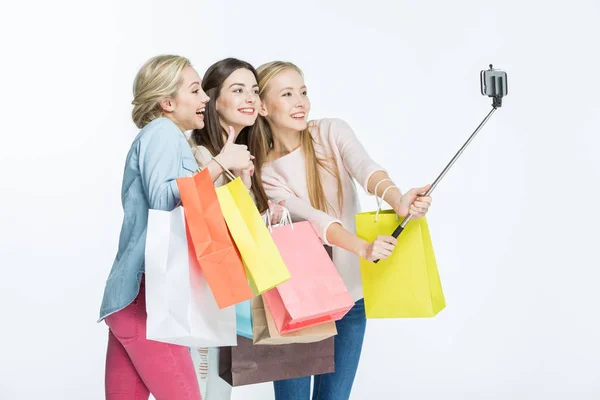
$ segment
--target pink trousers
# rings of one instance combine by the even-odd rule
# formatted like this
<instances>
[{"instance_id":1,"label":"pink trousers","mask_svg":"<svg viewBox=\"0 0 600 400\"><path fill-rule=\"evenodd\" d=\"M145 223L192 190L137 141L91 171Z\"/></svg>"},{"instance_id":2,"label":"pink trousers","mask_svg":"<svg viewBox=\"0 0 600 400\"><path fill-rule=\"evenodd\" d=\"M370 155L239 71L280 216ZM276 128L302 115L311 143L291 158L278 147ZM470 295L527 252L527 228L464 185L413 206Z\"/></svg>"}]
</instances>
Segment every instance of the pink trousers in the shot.
<instances>
[{"instance_id":1,"label":"pink trousers","mask_svg":"<svg viewBox=\"0 0 600 400\"><path fill-rule=\"evenodd\" d=\"M150 392L158 400L201 400L198 383L190 353L187 347L146 340L146 321L145 290L143 282L140 291L134 302L122 310L108 316L105 320L109 328L109 333L105 375L105 391L107 400L148 400Z\"/></svg>"}]
</instances>

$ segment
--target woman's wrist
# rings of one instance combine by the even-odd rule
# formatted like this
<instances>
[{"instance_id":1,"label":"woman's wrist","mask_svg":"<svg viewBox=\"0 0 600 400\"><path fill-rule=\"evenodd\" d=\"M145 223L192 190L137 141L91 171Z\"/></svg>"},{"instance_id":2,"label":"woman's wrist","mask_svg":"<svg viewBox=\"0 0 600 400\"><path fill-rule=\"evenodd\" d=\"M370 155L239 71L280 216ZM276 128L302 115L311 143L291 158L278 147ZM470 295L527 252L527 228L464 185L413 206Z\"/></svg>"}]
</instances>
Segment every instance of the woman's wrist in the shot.
<instances>
[{"instance_id":1,"label":"woman's wrist","mask_svg":"<svg viewBox=\"0 0 600 400\"><path fill-rule=\"evenodd\" d=\"M403 194L401 192L397 187L394 186L389 188L385 194L383 200L392 207L392 208L398 215L402 216L404 215L400 215L402 198L403 198Z\"/></svg>"},{"instance_id":2,"label":"woman's wrist","mask_svg":"<svg viewBox=\"0 0 600 400\"><path fill-rule=\"evenodd\" d=\"M396 204L399 204L402 198L402 194L399 189L395 186L390 186L388 190L383 192L384 196L382 199L383 201L387 202L390 206L395 207Z\"/></svg>"},{"instance_id":3,"label":"woman's wrist","mask_svg":"<svg viewBox=\"0 0 600 400\"><path fill-rule=\"evenodd\" d=\"M229 167L228 166L226 160L223 156L222 158L222 154L219 154L214 157L213 156L214 161L219 167L224 172L225 169Z\"/></svg>"},{"instance_id":4,"label":"woman's wrist","mask_svg":"<svg viewBox=\"0 0 600 400\"><path fill-rule=\"evenodd\" d=\"M222 176L225 172L225 171L220 163L214 159L212 159L205 165L204 169L208 169L210 176L214 183L220 176Z\"/></svg>"},{"instance_id":5,"label":"woman's wrist","mask_svg":"<svg viewBox=\"0 0 600 400\"><path fill-rule=\"evenodd\" d=\"M359 257L363 259L366 259L367 252L368 250L369 242L366 241L362 239L361 238L357 245L357 250L356 248L355 254Z\"/></svg>"},{"instance_id":6,"label":"woman's wrist","mask_svg":"<svg viewBox=\"0 0 600 400\"><path fill-rule=\"evenodd\" d=\"M408 207L406 207L402 205L402 200L403 196L402 194L394 205L393 208L397 215L404 218L408 215Z\"/></svg>"},{"instance_id":7,"label":"woman's wrist","mask_svg":"<svg viewBox=\"0 0 600 400\"><path fill-rule=\"evenodd\" d=\"M335 222L330 225L325 233L326 240L329 244L343 249L364 259L367 254L370 243L359 237L355 234L348 231L338 222Z\"/></svg>"}]
</instances>

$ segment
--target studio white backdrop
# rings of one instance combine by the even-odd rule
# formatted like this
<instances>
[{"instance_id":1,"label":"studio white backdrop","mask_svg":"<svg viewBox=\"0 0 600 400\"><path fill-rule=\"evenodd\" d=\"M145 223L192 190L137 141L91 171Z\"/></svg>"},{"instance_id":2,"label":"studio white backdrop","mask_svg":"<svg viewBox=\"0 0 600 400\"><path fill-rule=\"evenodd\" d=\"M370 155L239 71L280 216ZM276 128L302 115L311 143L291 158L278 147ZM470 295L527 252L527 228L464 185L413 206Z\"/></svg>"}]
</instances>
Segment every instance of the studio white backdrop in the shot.
<instances>
[{"instance_id":1,"label":"studio white backdrop","mask_svg":"<svg viewBox=\"0 0 600 400\"><path fill-rule=\"evenodd\" d=\"M339 117L348 121L375 160L387 168L403 190L431 182L490 109L490 100L479 95L479 71L490 63L509 72L510 90L503 105L436 190L429 221L448 307L432 320L370 320L352 399L474 400L487 399L600 399L599 247L600 199L600 90L598 49L600 5L597 0L563 2L523 1L298 1L86 1L4 2L0 13L2 113L0 152L0 302L2 313L0 336L0 399L102 400L107 327L95 323L106 278L115 254L121 222L120 187L125 157L136 130L130 118L133 76L146 59L162 52L188 56L202 75L209 64L231 55L258 65L276 59L291 60L304 69L313 106L312 117ZM234 388L234 399L273 399L271 384ZM374 209L374 199L362 196L363 209Z\"/></svg>"}]
</instances>

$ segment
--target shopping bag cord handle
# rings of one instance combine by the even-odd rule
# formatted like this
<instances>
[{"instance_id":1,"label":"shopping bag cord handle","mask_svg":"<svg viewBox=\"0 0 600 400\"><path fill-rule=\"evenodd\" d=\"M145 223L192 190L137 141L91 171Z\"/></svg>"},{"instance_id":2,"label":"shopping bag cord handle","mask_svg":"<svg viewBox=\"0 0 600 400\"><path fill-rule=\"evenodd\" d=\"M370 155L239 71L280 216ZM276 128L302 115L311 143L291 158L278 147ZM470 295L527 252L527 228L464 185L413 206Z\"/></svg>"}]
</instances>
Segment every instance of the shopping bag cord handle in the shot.
<instances>
[{"instance_id":1,"label":"shopping bag cord handle","mask_svg":"<svg viewBox=\"0 0 600 400\"><path fill-rule=\"evenodd\" d=\"M293 231L294 227L293 224L289 210L285 207L282 206L283 211L281 219L279 224L275 224L278 225L284 226L285 225L290 225ZM270 231L272 232L272 227L271 214L270 210L267 210L265 214L266 214L267 225Z\"/></svg>"},{"instance_id":2,"label":"shopping bag cord handle","mask_svg":"<svg viewBox=\"0 0 600 400\"><path fill-rule=\"evenodd\" d=\"M212 159L213 160L222 168L226 176L232 181L236 179L234 175L226 168L225 168L221 162L217 160L217 158L213 156Z\"/></svg>"},{"instance_id":3,"label":"shopping bag cord handle","mask_svg":"<svg viewBox=\"0 0 600 400\"><path fill-rule=\"evenodd\" d=\"M377 209L375 217L375 222L378 222L378 217L382 207L383 201L388 190L394 188L398 189L397 188L397 187L393 185L388 187L387 187L382 194L381 199L377 198ZM399 218L397 214L396 215L396 219L399 220Z\"/></svg>"},{"instance_id":4,"label":"shopping bag cord handle","mask_svg":"<svg viewBox=\"0 0 600 400\"><path fill-rule=\"evenodd\" d=\"M392 180L388 178L386 178L381 180L375 185L374 192L374 193L378 207L380 203L380 200L377 194L378 189L380 184L387 181L392 182Z\"/></svg>"}]
</instances>

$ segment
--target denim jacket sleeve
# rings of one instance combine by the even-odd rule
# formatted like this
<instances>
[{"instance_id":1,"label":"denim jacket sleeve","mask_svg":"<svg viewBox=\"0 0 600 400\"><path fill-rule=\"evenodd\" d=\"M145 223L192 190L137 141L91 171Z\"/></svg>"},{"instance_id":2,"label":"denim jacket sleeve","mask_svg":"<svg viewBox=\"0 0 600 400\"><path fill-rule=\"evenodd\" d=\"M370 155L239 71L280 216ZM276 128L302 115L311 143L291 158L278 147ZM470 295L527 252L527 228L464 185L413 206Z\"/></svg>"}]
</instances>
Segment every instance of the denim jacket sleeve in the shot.
<instances>
[{"instance_id":1,"label":"denim jacket sleeve","mask_svg":"<svg viewBox=\"0 0 600 400\"><path fill-rule=\"evenodd\" d=\"M147 132L138 142L139 168L142 184L151 209L170 211L177 207L180 202L180 196L176 180L179 176L182 162L181 147L181 133L175 124L166 120Z\"/></svg>"}]
</instances>

